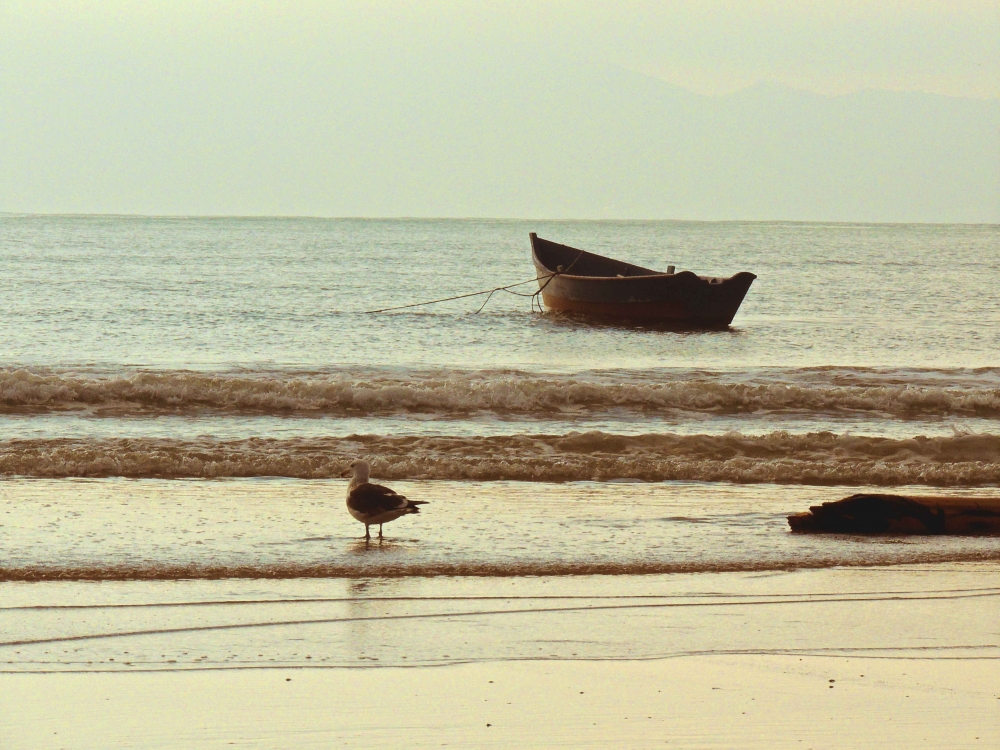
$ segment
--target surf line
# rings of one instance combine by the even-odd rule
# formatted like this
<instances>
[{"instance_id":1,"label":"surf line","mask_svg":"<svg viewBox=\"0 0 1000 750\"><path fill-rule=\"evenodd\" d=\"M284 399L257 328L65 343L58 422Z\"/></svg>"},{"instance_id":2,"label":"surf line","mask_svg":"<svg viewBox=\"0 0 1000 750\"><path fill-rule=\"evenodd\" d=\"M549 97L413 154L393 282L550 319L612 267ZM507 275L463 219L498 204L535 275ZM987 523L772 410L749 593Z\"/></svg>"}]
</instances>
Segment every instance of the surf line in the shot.
<instances>
[{"instance_id":1,"label":"surf line","mask_svg":"<svg viewBox=\"0 0 1000 750\"><path fill-rule=\"evenodd\" d=\"M0 647L14 647L144 636L274 627L377 621L462 618L519 614L580 613L616 610L726 607L767 606L795 604L820 604L854 602L927 601L984 598L997 596L998 592L951 595L888 596L884 597L854 596L819 598L753 601L691 602L649 603L539 608L505 609L374 616L365 616L237 623L101 633L33 639L23 639L0 642Z\"/></svg>"},{"instance_id":2,"label":"surf line","mask_svg":"<svg viewBox=\"0 0 1000 750\"><path fill-rule=\"evenodd\" d=\"M961 645L913 647L847 647L783 649L717 649L664 652L642 656L631 655L626 658L611 656L524 656L503 658L507 662L607 662L630 661L650 662L693 657L738 656L803 656L824 659L863 659L901 661L1000 661L1000 656L983 653L964 655L915 655L900 652L917 651L931 654L944 651L988 651L1000 649L998 644ZM354 662L317 663L285 662L281 663L253 662L222 664L215 662L190 662L175 666L137 666L156 662L120 662L127 670L104 668L22 669L0 669L0 674L114 674L119 673L160 674L281 670L310 671L345 669L423 669L491 662L489 658L451 658L446 662L390 663L365 665ZM68 667L81 662L64 662Z\"/></svg>"},{"instance_id":3,"label":"surf line","mask_svg":"<svg viewBox=\"0 0 1000 750\"><path fill-rule=\"evenodd\" d=\"M329 603L437 602L589 600L594 601L621 600L714 599L732 599L734 604L743 599L752 600L751 604L773 600L784 601L790 598L815 597L843 596L872 597L866 600L879 601L878 597L901 595L912 595L919 596L941 594L961 595L971 593L1000 594L1000 587L976 587L974 588L915 590L906 590L773 594L747 594L716 592L705 592L680 594L588 595L431 596L341 597L322 597L287 599L254 599L200 600L194 601L51 605L26 605L0 606L0 611L133 609L257 605L283 605Z\"/></svg>"}]
</instances>

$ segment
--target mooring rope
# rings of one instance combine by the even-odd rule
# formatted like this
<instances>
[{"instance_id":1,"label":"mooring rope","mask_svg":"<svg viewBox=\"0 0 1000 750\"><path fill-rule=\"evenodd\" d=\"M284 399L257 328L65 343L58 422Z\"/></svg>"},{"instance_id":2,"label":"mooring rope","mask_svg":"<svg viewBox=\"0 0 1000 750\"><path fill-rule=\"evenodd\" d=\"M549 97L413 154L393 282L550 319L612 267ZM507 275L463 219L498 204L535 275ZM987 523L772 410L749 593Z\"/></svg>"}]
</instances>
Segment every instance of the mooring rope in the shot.
<instances>
[{"instance_id":1,"label":"mooring rope","mask_svg":"<svg viewBox=\"0 0 1000 750\"><path fill-rule=\"evenodd\" d=\"M533 313L536 301L552 279L559 275L568 273L582 256L584 251L582 249L571 264L564 269L560 266L556 271L547 276L538 276L521 282L470 293L443 298L372 310L358 311L357 314L366 315L401 310L479 296L486 294L487 298L474 314L479 314L485 307L495 292L503 291L516 296L531 297L531 308ZM511 291L513 288L542 280L545 279L545 284L541 284L538 290L531 294L527 294ZM538 302L539 311L542 312L542 304Z\"/></svg>"},{"instance_id":2,"label":"mooring rope","mask_svg":"<svg viewBox=\"0 0 1000 750\"><path fill-rule=\"evenodd\" d=\"M358 314L374 314L412 308L478 296L485 294L492 296L496 291L505 291L518 296L533 297L537 292L531 295L509 291L515 287L535 282L544 277L537 277L528 280L500 287L459 295L443 298L397 306L364 311L359 311Z\"/></svg>"}]
</instances>

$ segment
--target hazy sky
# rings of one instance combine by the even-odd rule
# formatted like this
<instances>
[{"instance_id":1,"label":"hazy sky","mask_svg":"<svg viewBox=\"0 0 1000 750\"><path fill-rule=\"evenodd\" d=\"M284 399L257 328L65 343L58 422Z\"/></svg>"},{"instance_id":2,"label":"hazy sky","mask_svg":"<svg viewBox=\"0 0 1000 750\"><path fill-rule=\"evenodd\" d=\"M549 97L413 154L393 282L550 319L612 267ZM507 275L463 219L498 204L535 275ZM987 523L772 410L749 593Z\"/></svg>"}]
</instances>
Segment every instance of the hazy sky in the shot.
<instances>
[{"instance_id":1,"label":"hazy sky","mask_svg":"<svg viewBox=\"0 0 1000 750\"><path fill-rule=\"evenodd\" d=\"M328 57L357 59L376 55L423 63L522 54L541 45L562 54L621 65L703 93L724 93L764 80L826 93L841 93L862 88L921 90L957 96L1000 97L1000 3L995 0L844 0L648 2L571 0L566 2L378 1L326 0L255 1L113 0L60 2L0 0L0 53L4 78L26 76L25 84L70 71L99 75L122 64L161 71L176 64L175 76L270 61L329 62Z\"/></svg>"},{"instance_id":2,"label":"hazy sky","mask_svg":"<svg viewBox=\"0 0 1000 750\"><path fill-rule=\"evenodd\" d=\"M387 130L386 118L431 100L439 89L467 93L439 99L456 119L486 95L498 75L529 80L541 69L586 70L610 64L706 95L728 94L761 81L831 95L878 88L984 99L1000 97L1000 1L749 2L490 2L212 1L62 2L0 0L0 210L184 213L453 213L464 209L446 200L426 205L412 199L364 201L350 197L343 186L366 173L365 153L381 152L380 138L406 139L409 115ZM295 173L330 200L295 198L284 199L275 181L296 182ZM473 209L500 216L520 204L485 199ZM423 163L427 190L448 177ZM380 111L364 110L366 93L387 104ZM328 182L309 172L321 163ZM418 138L407 146L416 153L422 148Z\"/></svg>"}]
</instances>

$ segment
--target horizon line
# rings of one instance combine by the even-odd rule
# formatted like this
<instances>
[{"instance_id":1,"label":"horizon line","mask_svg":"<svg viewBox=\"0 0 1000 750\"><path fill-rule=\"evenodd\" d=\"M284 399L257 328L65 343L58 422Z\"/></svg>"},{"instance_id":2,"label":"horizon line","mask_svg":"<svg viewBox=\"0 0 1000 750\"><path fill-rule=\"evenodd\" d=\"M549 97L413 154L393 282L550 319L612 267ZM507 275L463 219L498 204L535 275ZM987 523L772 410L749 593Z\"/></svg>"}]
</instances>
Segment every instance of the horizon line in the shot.
<instances>
[{"instance_id":1,"label":"horizon line","mask_svg":"<svg viewBox=\"0 0 1000 750\"><path fill-rule=\"evenodd\" d=\"M984 221L918 221L818 219L703 219L669 218L556 218L484 216L438 216L396 215L390 216L290 214L207 214L136 213L40 212L0 211L0 217L47 218L109 218L132 219L212 220L229 219L258 220L314 220L337 221L471 221L577 223L706 223L813 224L862 225L978 226L1000 226L1000 222Z\"/></svg>"}]
</instances>

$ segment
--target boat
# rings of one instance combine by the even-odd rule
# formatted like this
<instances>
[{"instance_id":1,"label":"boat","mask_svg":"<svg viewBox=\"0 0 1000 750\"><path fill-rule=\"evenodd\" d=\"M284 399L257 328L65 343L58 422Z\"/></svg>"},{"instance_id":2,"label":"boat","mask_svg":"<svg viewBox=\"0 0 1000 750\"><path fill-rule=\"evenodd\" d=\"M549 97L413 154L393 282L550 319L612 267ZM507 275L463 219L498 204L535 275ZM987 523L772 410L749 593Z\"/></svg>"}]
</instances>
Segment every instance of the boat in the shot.
<instances>
[{"instance_id":1,"label":"boat","mask_svg":"<svg viewBox=\"0 0 1000 750\"><path fill-rule=\"evenodd\" d=\"M530 233L533 261L536 268L540 295L545 306L550 310L608 319L631 320L689 327L727 327L731 323L756 276L752 273L742 272L727 278L700 276L690 271L675 272L672 266L665 272L652 270L540 238L534 233Z\"/></svg>"}]
</instances>

